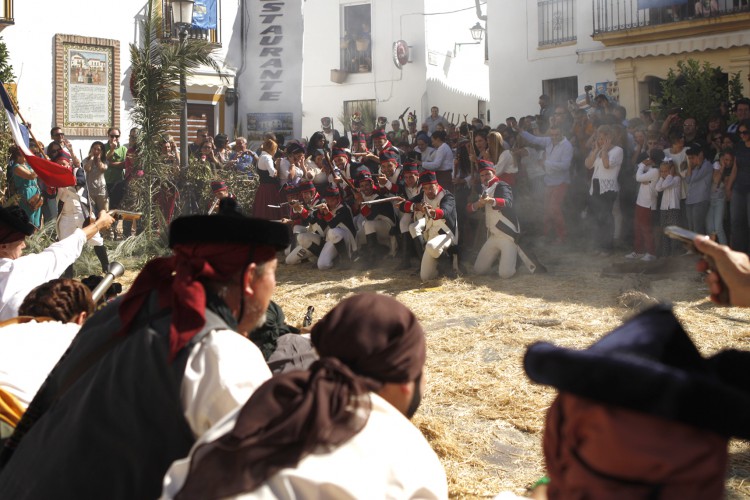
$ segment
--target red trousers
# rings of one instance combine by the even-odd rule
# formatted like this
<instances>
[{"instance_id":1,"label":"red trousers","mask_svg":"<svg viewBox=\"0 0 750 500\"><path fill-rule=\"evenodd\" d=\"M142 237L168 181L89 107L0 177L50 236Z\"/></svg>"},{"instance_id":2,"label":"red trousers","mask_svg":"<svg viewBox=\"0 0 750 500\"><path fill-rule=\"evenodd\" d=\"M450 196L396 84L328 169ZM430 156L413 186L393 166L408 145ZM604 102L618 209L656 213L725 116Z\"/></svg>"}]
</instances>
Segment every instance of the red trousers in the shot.
<instances>
[{"instance_id":1,"label":"red trousers","mask_svg":"<svg viewBox=\"0 0 750 500\"><path fill-rule=\"evenodd\" d=\"M635 252L640 254L644 253L648 253L652 255L656 255L652 224L652 210L648 208L636 205L634 220L634 248Z\"/></svg>"},{"instance_id":2,"label":"red trousers","mask_svg":"<svg viewBox=\"0 0 750 500\"><path fill-rule=\"evenodd\" d=\"M569 185L565 183L555 186L547 186L545 194L544 221L544 231L545 235L551 235L552 230L556 235L557 239L561 242L566 239L566 227L563 212L563 204Z\"/></svg>"}]
</instances>

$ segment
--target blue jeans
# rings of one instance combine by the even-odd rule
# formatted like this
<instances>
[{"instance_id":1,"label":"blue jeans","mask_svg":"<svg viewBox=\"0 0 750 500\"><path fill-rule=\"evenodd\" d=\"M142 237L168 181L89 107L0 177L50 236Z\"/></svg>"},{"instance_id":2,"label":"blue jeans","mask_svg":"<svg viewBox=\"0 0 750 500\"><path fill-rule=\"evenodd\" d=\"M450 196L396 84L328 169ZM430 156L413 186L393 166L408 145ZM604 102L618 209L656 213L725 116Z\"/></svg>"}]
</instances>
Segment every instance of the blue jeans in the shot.
<instances>
[{"instance_id":1,"label":"blue jeans","mask_svg":"<svg viewBox=\"0 0 750 500\"><path fill-rule=\"evenodd\" d=\"M688 224L688 229L700 234L706 234L706 219L710 204L710 200L700 202L691 204L686 204L686 212Z\"/></svg>"},{"instance_id":2,"label":"blue jeans","mask_svg":"<svg viewBox=\"0 0 750 500\"><path fill-rule=\"evenodd\" d=\"M730 203L730 226L731 230L730 237L730 245L733 250L739 251L747 253L749 249L748 244L748 237L750 233L750 229L749 225L750 219L750 192L742 191L733 188Z\"/></svg>"},{"instance_id":3,"label":"blue jeans","mask_svg":"<svg viewBox=\"0 0 750 500\"><path fill-rule=\"evenodd\" d=\"M707 235L716 234L716 238L719 243L725 245L727 244L727 238L724 230L723 221L725 206L725 198L711 198L709 210L706 219Z\"/></svg>"}]
</instances>

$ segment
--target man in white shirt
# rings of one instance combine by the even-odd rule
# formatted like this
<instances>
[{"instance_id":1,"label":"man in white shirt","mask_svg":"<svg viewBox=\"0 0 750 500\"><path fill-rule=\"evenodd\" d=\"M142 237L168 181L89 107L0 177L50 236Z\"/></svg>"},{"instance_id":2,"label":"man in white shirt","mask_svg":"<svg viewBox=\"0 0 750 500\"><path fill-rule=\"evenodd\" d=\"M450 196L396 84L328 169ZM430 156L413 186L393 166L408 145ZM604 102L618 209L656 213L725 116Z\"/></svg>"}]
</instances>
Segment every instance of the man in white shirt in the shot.
<instances>
[{"instance_id":1,"label":"man in white shirt","mask_svg":"<svg viewBox=\"0 0 750 500\"><path fill-rule=\"evenodd\" d=\"M438 124L442 124L446 129L450 122L446 119L439 115L439 109L436 105L431 108L431 114L423 122L423 126L427 126L428 129L427 132L430 136L434 133Z\"/></svg>"},{"instance_id":2,"label":"man in white shirt","mask_svg":"<svg viewBox=\"0 0 750 500\"><path fill-rule=\"evenodd\" d=\"M0 491L3 497L18 499L45 498L105 498L112 499L157 498L164 473L175 459L185 456L196 439L255 391L271 374L259 349L245 335L263 321L275 284L276 252L287 246L289 238L285 225L223 212L213 216L202 215L179 218L170 225L169 243L174 255L154 259L145 266L126 295L92 317L36 395L0 457Z\"/></svg>"},{"instance_id":3,"label":"man in white shirt","mask_svg":"<svg viewBox=\"0 0 750 500\"><path fill-rule=\"evenodd\" d=\"M101 230L109 228L115 220L103 210L96 221L81 229L76 229L70 236L54 243L40 253L22 256L22 252L26 246L25 238L32 235L35 229L22 209L16 205L6 208L0 208L0 322L16 316L20 305L28 293L34 288L52 279L59 278L66 269L73 264L80 255L84 244Z\"/></svg>"},{"instance_id":4,"label":"man in white shirt","mask_svg":"<svg viewBox=\"0 0 750 500\"><path fill-rule=\"evenodd\" d=\"M315 498L448 498L445 473L437 457L417 428L408 421L418 408L423 388L422 372L426 353L424 332L414 314L395 299L381 294L368 293L353 296L341 302L314 326L311 333L312 341L321 357L310 369L276 376L261 387L244 405L201 438L188 458L175 462L165 478L163 498Z\"/></svg>"}]
</instances>

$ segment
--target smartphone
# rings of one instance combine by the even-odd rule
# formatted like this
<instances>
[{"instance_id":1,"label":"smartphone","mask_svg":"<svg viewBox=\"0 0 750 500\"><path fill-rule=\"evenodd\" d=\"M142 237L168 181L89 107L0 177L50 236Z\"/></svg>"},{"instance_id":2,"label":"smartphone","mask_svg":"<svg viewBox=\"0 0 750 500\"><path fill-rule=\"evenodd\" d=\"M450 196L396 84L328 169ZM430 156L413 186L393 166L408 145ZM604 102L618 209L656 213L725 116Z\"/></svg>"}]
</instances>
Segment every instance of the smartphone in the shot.
<instances>
[{"instance_id":1,"label":"smartphone","mask_svg":"<svg viewBox=\"0 0 750 500\"><path fill-rule=\"evenodd\" d=\"M700 255L708 264L709 269L719 277L721 291L717 298L719 304L730 305L729 294L729 290L718 272L716 265L712 257L706 255L697 250L694 244L695 238L702 235L675 225L664 227L664 233L669 237L683 242L688 249Z\"/></svg>"}]
</instances>

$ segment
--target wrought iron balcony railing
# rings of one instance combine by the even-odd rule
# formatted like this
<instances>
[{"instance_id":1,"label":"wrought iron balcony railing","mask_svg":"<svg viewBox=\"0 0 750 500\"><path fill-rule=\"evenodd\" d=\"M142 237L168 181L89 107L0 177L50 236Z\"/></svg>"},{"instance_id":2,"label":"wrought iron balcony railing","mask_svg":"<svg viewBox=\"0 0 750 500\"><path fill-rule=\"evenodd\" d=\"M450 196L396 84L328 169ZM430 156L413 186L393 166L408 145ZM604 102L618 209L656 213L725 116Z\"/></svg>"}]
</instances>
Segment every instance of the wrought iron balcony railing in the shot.
<instances>
[{"instance_id":1,"label":"wrought iron balcony railing","mask_svg":"<svg viewBox=\"0 0 750 500\"><path fill-rule=\"evenodd\" d=\"M577 41L576 40L576 0L539 0L537 4L538 6L538 18L539 22L538 31L538 45L541 47L553 46Z\"/></svg>"},{"instance_id":2,"label":"wrought iron balcony railing","mask_svg":"<svg viewBox=\"0 0 750 500\"><path fill-rule=\"evenodd\" d=\"M682 21L715 18L748 11L749 0L690 0L684 5L674 5L668 0L593 0L593 34L597 35L651 26L665 25ZM652 5L662 5L655 7L648 7ZM638 8L643 6L647 8Z\"/></svg>"}]
</instances>

